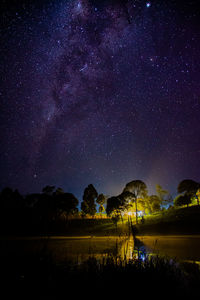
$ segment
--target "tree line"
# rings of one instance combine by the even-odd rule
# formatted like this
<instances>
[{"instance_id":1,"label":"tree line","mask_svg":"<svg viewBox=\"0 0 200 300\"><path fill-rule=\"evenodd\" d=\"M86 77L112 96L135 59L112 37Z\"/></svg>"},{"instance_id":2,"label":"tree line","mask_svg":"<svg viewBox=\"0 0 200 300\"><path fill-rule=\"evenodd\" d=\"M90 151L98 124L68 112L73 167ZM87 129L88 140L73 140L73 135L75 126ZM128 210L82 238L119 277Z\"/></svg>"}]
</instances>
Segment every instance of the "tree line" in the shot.
<instances>
[{"instance_id":1,"label":"tree line","mask_svg":"<svg viewBox=\"0 0 200 300\"><path fill-rule=\"evenodd\" d=\"M127 183L121 194L107 199L107 204L106 211L108 216L111 216L117 220L123 216L123 214L128 213L131 211L135 212L136 223L138 223L138 212L141 211L143 216L147 213L153 213L174 205L175 207L187 205L192 204L199 204L200 200L200 183L190 179L187 179L180 182L177 188L178 196L173 199L169 192L161 187L160 185L156 184L156 194L152 195L148 195L147 185L141 180L135 180Z\"/></svg>"},{"instance_id":2,"label":"tree line","mask_svg":"<svg viewBox=\"0 0 200 300\"><path fill-rule=\"evenodd\" d=\"M73 194L69 193L65 193L62 188L56 188L53 186L47 186L43 188L42 193L35 193L24 196L21 195L18 190L13 191L12 189L8 187L3 189L0 195L0 230L7 232L11 232L15 231L22 232L26 232L30 233L31 231L40 233L41 231L44 232L59 226L61 222L68 219L70 215L75 215L78 211L78 200Z\"/></svg>"},{"instance_id":3,"label":"tree line","mask_svg":"<svg viewBox=\"0 0 200 300\"><path fill-rule=\"evenodd\" d=\"M169 192L163 189L160 185L156 185L156 194L152 195L148 195L147 185L141 180L134 180L128 183L127 183L122 192L122 193L117 196L112 197L107 200L107 206L106 211L109 216L113 216L116 220L120 218L127 213L134 213L136 218L136 223L138 223L138 218L139 210L143 215L147 213L152 213L161 210L162 207L172 202L172 198Z\"/></svg>"},{"instance_id":4,"label":"tree line","mask_svg":"<svg viewBox=\"0 0 200 300\"><path fill-rule=\"evenodd\" d=\"M170 205L179 206L195 203L199 205L200 193L200 183L188 179L180 182L177 188L178 196L173 200L169 192L161 187L160 185L156 185L156 194L149 195L146 184L140 180L134 180L127 183L122 191L119 195L109 197L101 193L99 194L93 185L89 184L84 190L83 197L80 206L78 199L71 193L64 192L63 188L48 185L44 187L40 193L35 193L22 196L18 190L13 190L8 187L3 189L0 194L0 220L1 228L9 230L15 228L24 232L26 226L28 231L37 229L39 231L48 229L58 228L62 227L64 223L72 217L94 217L98 211L101 214L105 212L107 216L117 221L125 215L134 214L137 223L140 214L150 214L161 210Z\"/></svg>"},{"instance_id":5,"label":"tree line","mask_svg":"<svg viewBox=\"0 0 200 300\"><path fill-rule=\"evenodd\" d=\"M192 203L197 203L198 206L200 203L200 183L197 182L189 179L187 179L180 182L177 189L178 193L178 195L174 200L174 205L177 206L187 205L187 206Z\"/></svg>"}]
</instances>

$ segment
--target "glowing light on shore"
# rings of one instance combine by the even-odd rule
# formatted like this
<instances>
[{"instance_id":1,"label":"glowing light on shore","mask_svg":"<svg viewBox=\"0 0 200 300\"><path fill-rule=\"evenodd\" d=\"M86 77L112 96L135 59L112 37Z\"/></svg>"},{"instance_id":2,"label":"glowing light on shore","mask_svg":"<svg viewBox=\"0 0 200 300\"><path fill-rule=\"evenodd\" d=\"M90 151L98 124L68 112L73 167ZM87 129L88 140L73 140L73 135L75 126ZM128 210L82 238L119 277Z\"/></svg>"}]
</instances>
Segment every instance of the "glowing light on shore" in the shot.
<instances>
[{"instance_id":1,"label":"glowing light on shore","mask_svg":"<svg viewBox=\"0 0 200 300\"><path fill-rule=\"evenodd\" d=\"M134 213L130 211L126 214L129 216L132 216Z\"/></svg>"}]
</instances>

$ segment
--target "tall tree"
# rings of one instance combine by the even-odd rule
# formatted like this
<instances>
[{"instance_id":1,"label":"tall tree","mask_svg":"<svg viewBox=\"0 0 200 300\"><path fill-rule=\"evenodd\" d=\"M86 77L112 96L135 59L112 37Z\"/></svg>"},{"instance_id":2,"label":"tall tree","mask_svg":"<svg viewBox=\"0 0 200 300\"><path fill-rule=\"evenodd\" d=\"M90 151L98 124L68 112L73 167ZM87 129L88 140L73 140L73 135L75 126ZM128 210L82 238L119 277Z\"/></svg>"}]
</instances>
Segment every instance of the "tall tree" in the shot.
<instances>
[{"instance_id":1,"label":"tall tree","mask_svg":"<svg viewBox=\"0 0 200 300\"><path fill-rule=\"evenodd\" d=\"M160 201L160 205L164 205L164 206L171 203L173 200L169 192L168 191L163 189L161 185L157 184L156 185L156 191L158 198L159 196Z\"/></svg>"},{"instance_id":2,"label":"tall tree","mask_svg":"<svg viewBox=\"0 0 200 300\"><path fill-rule=\"evenodd\" d=\"M174 200L174 205L177 206L187 205L188 208L188 206L191 202L191 197L187 194L181 194L177 196Z\"/></svg>"},{"instance_id":3,"label":"tall tree","mask_svg":"<svg viewBox=\"0 0 200 300\"><path fill-rule=\"evenodd\" d=\"M7 208L5 209L12 207L13 197L13 190L11 188L7 187L3 189L0 194L0 202L1 208L4 208L2 209Z\"/></svg>"},{"instance_id":4,"label":"tall tree","mask_svg":"<svg viewBox=\"0 0 200 300\"><path fill-rule=\"evenodd\" d=\"M196 198L197 199L197 203L199 206L200 198L200 188L199 188L196 193L195 199Z\"/></svg>"},{"instance_id":5,"label":"tall tree","mask_svg":"<svg viewBox=\"0 0 200 300\"><path fill-rule=\"evenodd\" d=\"M131 193L127 192L124 192L117 196L114 196L107 199L107 203L106 212L108 216L112 215L112 214L116 215L120 215L122 218L122 213L126 210L128 209L130 203L129 201L130 197L129 199Z\"/></svg>"},{"instance_id":6,"label":"tall tree","mask_svg":"<svg viewBox=\"0 0 200 300\"><path fill-rule=\"evenodd\" d=\"M70 215L72 215L78 211L77 207L78 205L78 199L71 193L58 193L54 195L55 202L55 206L57 213L59 216L63 214L64 213L67 217Z\"/></svg>"},{"instance_id":7,"label":"tall tree","mask_svg":"<svg viewBox=\"0 0 200 300\"><path fill-rule=\"evenodd\" d=\"M49 185L45 186L42 190L43 193L48 195L52 195L54 191L55 187L56 186L52 186Z\"/></svg>"},{"instance_id":8,"label":"tall tree","mask_svg":"<svg viewBox=\"0 0 200 300\"><path fill-rule=\"evenodd\" d=\"M107 199L107 201L106 212L109 217L110 215L117 228L117 224L120 218L121 216L122 218L121 211L122 207L122 203L120 197L116 196L114 196Z\"/></svg>"},{"instance_id":9,"label":"tall tree","mask_svg":"<svg viewBox=\"0 0 200 300\"><path fill-rule=\"evenodd\" d=\"M133 195L135 201L136 217L136 224L138 224L138 199L140 198L144 198L147 194L147 187L145 183L143 181L139 180L135 180L126 184L125 189L124 187L123 193L126 192L131 192Z\"/></svg>"},{"instance_id":10,"label":"tall tree","mask_svg":"<svg viewBox=\"0 0 200 300\"><path fill-rule=\"evenodd\" d=\"M185 179L180 182L177 188L178 193L182 193L184 195L188 197L191 199L195 197L197 200L198 205L199 203L199 201L197 193L199 188L200 188L200 183L197 182L193 180L189 179Z\"/></svg>"},{"instance_id":11,"label":"tall tree","mask_svg":"<svg viewBox=\"0 0 200 300\"><path fill-rule=\"evenodd\" d=\"M197 192L198 188L200 188L200 184L195 181L194 181L190 179L186 179L182 181L181 181L178 186L177 191L178 189L178 193L184 193L184 192L188 194L193 194Z\"/></svg>"},{"instance_id":12,"label":"tall tree","mask_svg":"<svg viewBox=\"0 0 200 300\"><path fill-rule=\"evenodd\" d=\"M96 190L92 184L89 184L88 187L85 188L83 196L83 201L81 203L81 209L83 214L85 215L89 214L88 215L94 216L96 212L96 206L95 201L98 196L98 194Z\"/></svg>"},{"instance_id":13,"label":"tall tree","mask_svg":"<svg viewBox=\"0 0 200 300\"><path fill-rule=\"evenodd\" d=\"M101 214L104 210L105 212L105 209L103 205L104 205L106 200L106 196L105 195L101 193L102 194L99 194L96 200L97 204L99 204L99 211Z\"/></svg>"},{"instance_id":14,"label":"tall tree","mask_svg":"<svg viewBox=\"0 0 200 300\"><path fill-rule=\"evenodd\" d=\"M106 211L107 215L112 217L112 219L116 225L117 227L117 222L118 222L121 217L122 221L123 221L122 215L123 213L127 208L127 204L128 206L129 204L126 197L124 197L123 193L117 196L114 196L107 199L107 204Z\"/></svg>"},{"instance_id":15,"label":"tall tree","mask_svg":"<svg viewBox=\"0 0 200 300\"><path fill-rule=\"evenodd\" d=\"M160 210L161 206L161 200L158 195L150 195L148 201L149 199L149 203L151 211L151 212L155 212Z\"/></svg>"}]
</instances>

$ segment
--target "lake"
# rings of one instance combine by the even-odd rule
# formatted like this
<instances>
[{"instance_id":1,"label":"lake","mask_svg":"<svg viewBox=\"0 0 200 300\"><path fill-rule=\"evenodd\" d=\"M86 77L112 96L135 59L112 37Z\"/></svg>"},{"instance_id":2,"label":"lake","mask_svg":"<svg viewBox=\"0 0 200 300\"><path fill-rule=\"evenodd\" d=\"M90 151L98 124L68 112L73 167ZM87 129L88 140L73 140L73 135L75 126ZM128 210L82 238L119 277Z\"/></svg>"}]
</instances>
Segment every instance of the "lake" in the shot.
<instances>
[{"instance_id":1,"label":"lake","mask_svg":"<svg viewBox=\"0 0 200 300\"><path fill-rule=\"evenodd\" d=\"M16 257L47 254L51 256L52 260L59 264L67 261L71 261L76 263L80 263L92 256L98 259L101 259L110 255L115 256L119 256L124 259L131 259L139 257L137 256L145 257L145 255L156 255L165 256L183 261L191 261L200 262L200 236L140 236L135 240L131 237L122 236L120 237L113 236L107 237L93 237L89 236L73 237L55 237L50 237L9 238L0 238L0 245L1 257L5 256Z\"/></svg>"},{"instance_id":2,"label":"lake","mask_svg":"<svg viewBox=\"0 0 200 300\"><path fill-rule=\"evenodd\" d=\"M127 244L127 237L119 237L113 236L105 237L77 236L73 237L57 236L58 237L50 236L52 237L47 237L5 238L0 238L0 250L1 256L12 257L19 257L37 255L46 255L50 256L53 261L57 263L62 263L66 261L71 261L77 263L82 262L92 256L99 259L110 255L114 256L119 255L123 252L123 245Z\"/></svg>"},{"instance_id":3,"label":"lake","mask_svg":"<svg viewBox=\"0 0 200 300\"><path fill-rule=\"evenodd\" d=\"M184 261L195 261L200 263L200 236L198 235L176 235L174 236L147 236L139 237L140 242L141 242L148 253L152 253L156 255L165 256L179 260Z\"/></svg>"}]
</instances>

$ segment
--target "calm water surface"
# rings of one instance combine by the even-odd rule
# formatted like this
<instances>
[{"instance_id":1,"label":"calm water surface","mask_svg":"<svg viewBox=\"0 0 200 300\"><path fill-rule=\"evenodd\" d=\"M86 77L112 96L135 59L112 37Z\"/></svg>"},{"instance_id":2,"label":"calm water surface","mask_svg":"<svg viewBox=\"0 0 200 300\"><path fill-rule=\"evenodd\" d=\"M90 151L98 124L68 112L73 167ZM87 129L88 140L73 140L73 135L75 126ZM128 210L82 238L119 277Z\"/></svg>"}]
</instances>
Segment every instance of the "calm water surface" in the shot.
<instances>
[{"instance_id":1,"label":"calm water surface","mask_svg":"<svg viewBox=\"0 0 200 300\"><path fill-rule=\"evenodd\" d=\"M182 236L176 235L178 236L144 236L139 238L140 241L144 246L147 252L152 253L158 255L162 255L166 256L180 260L185 261L185 260L189 261L193 261L200 262L200 236L198 235Z\"/></svg>"},{"instance_id":2,"label":"calm water surface","mask_svg":"<svg viewBox=\"0 0 200 300\"><path fill-rule=\"evenodd\" d=\"M131 237L93 237L87 236L83 237L52 237L40 238L36 237L28 238L0 238L0 249L1 255L20 256L25 256L39 254L49 254L55 262L60 263L68 260L80 263L88 258L88 257L93 256L100 259L109 255L119 256L128 259L137 258L139 254L144 257L146 255L162 255L184 261L193 261L200 262L200 236L143 236L139 237L135 240Z\"/></svg>"},{"instance_id":3,"label":"calm water surface","mask_svg":"<svg viewBox=\"0 0 200 300\"><path fill-rule=\"evenodd\" d=\"M61 263L66 261L81 262L92 256L96 258L103 258L104 256L113 255L111 256L121 255L124 246L123 245L127 244L127 237L118 237L114 236L106 237L98 237L82 236L80 237L47 237L11 238L4 238L0 239L0 250L1 256L4 255L13 257L17 257L37 255L47 255L51 256L52 260L57 263Z\"/></svg>"}]
</instances>

